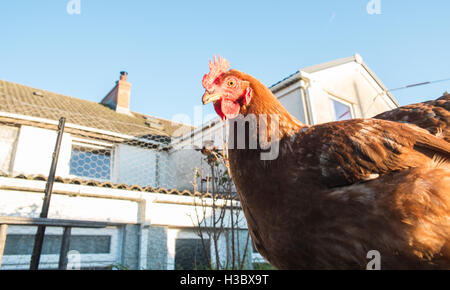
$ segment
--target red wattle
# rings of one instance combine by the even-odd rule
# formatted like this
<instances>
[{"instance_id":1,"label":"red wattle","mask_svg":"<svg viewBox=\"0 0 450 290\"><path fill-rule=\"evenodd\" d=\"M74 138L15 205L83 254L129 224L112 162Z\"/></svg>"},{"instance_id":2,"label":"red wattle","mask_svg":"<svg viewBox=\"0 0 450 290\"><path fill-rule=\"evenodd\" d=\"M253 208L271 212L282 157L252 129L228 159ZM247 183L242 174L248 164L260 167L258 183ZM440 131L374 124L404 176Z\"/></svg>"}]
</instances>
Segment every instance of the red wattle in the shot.
<instances>
[{"instance_id":1,"label":"red wattle","mask_svg":"<svg viewBox=\"0 0 450 290\"><path fill-rule=\"evenodd\" d=\"M221 106L221 101L218 101L214 103L214 108L216 112L222 120L225 120L226 119L225 116L222 111Z\"/></svg>"},{"instance_id":2,"label":"red wattle","mask_svg":"<svg viewBox=\"0 0 450 290\"><path fill-rule=\"evenodd\" d=\"M221 101L221 110L224 116L225 115L227 119L232 119L238 116L239 115L240 107L239 103L236 102L231 100L223 99Z\"/></svg>"}]
</instances>

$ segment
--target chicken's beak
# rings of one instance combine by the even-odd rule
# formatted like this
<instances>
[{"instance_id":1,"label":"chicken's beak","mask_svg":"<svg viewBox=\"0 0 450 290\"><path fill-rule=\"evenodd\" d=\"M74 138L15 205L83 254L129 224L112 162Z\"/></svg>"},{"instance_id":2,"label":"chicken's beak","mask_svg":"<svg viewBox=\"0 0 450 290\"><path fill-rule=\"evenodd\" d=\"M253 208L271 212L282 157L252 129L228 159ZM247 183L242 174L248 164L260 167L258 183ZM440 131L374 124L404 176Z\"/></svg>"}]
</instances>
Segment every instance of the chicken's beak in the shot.
<instances>
[{"instance_id":1,"label":"chicken's beak","mask_svg":"<svg viewBox=\"0 0 450 290\"><path fill-rule=\"evenodd\" d=\"M211 94L207 92L205 92L202 98L202 101L204 105L209 104L207 103L214 102L220 100L221 96L220 94Z\"/></svg>"}]
</instances>

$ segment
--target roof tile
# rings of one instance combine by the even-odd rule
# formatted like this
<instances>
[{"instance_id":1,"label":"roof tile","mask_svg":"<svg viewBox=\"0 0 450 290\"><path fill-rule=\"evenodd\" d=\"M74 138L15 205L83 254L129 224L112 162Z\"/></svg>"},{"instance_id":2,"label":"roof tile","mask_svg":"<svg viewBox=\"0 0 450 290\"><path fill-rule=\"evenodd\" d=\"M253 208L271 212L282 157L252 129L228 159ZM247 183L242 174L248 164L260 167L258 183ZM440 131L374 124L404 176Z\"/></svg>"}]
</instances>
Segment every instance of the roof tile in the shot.
<instances>
[{"instance_id":1,"label":"roof tile","mask_svg":"<svg viewBox=\"0 0 450 290\"><path fill-rule=\"evenodd\" d=\"M148 192L158 193L171 195L188 196L192 196L212 198L212 194L208 193L194 192L187 190L180 191L176 189L169 189L161 187L157 188L151 187L152 186L141 187L137 185L115 184L109 181L103 182L95 180L89 180L78 178L64 178L56 175L55 180L56 183L72 184L77 185L91 186L107 188L120 189L133 191ZM47 177L42 174L31 174L27 175L22 173L13 175L7 174L4 172L0 172L0 177L5 177L23 179L41 181L47 181ZM234 197L237 199L237 196Z\"/></svg>"}]
</instances>

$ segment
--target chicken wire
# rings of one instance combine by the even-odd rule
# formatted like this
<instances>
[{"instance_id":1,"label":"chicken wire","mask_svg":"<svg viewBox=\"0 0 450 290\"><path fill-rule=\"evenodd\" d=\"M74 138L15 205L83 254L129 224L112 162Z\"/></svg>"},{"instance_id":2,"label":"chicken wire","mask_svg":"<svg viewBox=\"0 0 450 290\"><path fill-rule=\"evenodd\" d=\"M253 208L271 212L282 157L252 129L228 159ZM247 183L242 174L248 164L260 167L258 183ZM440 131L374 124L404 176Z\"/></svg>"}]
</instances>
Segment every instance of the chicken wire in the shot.
<instances>
[{"instance_id":1,"label":"chicken wire","mask_svg":"<svg viewBox=\"0 0 450 290\"><path fill-rule=\"evenodd\" d=\"M140 189L148 187L178 191L193 190L193 180L199 185L197 189L206 191L208 179L208 167L205 163L205 157L198 148L177 148L172 145L176 139L165 133L157 119L150 116L143 116L144 122L140 124L131 122L127 118L137 118L141 116L124 116L124 121L105 118L88 111L81 113L52 107L38 106L16 98L7 98L0 106L0 111L5 111L26 116L29 121L22 120L22 126L40 126L45 129L56 132L55 124L60 117L66 117L66 127L56 175L60 177L91 181L100 183L109 182L115 184L120 184L124 187L134 187ZM14 174L49 174L46 166L31 166L27 168L16 168L13 163L5 159L2 163L1 173ZM47 146L47 155L53 149L56 136L42 131L42 136L34 136L38 139L20 140L18 132L16 142L31 142L27 144L20 144L20 146L29 146L32 152L32 147ZM0 134L0 142L2 151L13 150L11 133ZM7 118L0 118L0 124L21 127ZM36 156L30 156L38 161L43 159ZM35 162L31 158L30 165ZM36 155L41 153L36 151Z\"/></svg>"}]
</instances>

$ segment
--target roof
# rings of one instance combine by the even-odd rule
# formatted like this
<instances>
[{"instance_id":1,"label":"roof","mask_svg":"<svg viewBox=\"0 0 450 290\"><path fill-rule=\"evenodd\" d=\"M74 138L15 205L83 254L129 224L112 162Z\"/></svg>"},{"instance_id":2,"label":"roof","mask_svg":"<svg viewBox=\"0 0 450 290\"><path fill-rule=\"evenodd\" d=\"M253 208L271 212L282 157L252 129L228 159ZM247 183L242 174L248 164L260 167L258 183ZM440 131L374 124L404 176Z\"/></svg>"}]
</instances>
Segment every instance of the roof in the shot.
<instances>
[{"instance_id":1,"label":"roof","mask_svg":"<svg viewBox=\"0 0 450 290\"><path fill-rule=\"evenodd\" d=\"M5 112L14 114L30 116L38 118L53 120L57 120L61 117L66 117L66 122L82 126L125 135L137 137L159 136L168 138L180 135L193 129L193 127L160 118L139 113L131 112L130 115L118 113L99 103L80 99L60 94L7 81L0 80L0 112Z\"/></svg>"},{"instance_id":2,"label":"roof","mask_svg":"<svg viewBox=\"0 0 450 290\"><path fill-rule=\"evenodd\" d=\"M368 66L364 62L362 58L359 54L355 54L355 55L348 57L335 60L303 68L290 75L278 82L269 87L274 92L278 91L288 85L301 79L301 72L312 73L317 72L323 70L334 67L344 64L352 62L356 62L360 64L369 74L380 87L392 101L395 105L399 106L398 102L392 95L382 82Z\"/></svg>"}]
</instances>

